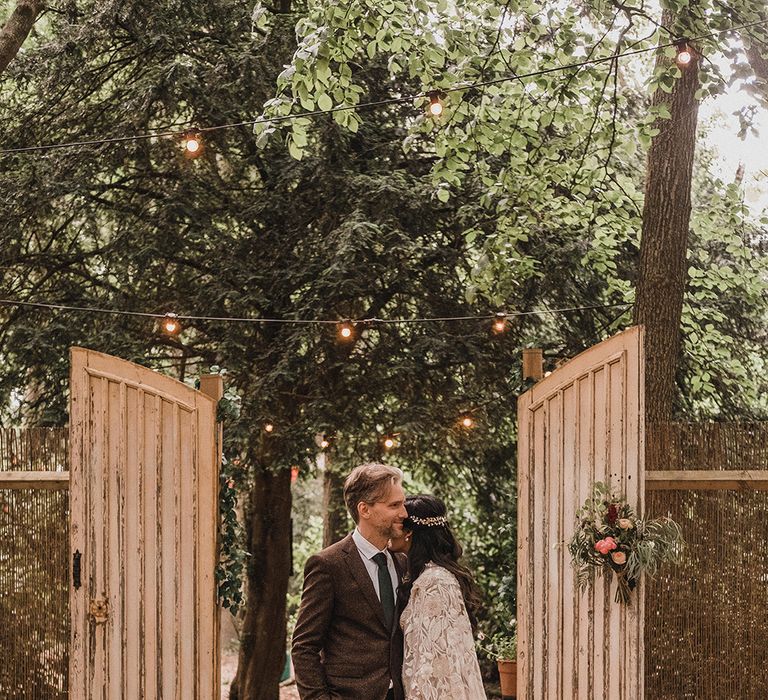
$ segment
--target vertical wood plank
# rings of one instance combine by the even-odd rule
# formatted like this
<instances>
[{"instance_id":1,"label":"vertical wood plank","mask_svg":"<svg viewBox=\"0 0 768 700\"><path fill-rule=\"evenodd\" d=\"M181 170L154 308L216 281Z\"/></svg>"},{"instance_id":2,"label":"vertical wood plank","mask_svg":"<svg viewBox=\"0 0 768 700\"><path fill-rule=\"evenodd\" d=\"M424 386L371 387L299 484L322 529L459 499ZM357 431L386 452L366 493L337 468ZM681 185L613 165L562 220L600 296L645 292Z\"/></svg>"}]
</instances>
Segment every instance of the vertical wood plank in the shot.
<instances>
[{"instance_id":1,"label":"vertical wood plank","mask_svg":"<svg viewBox=\"0 0 768 700\"><path fill-rule=\"evenodd\" d=\"M201 698L216 697L220 690L220 680L217 670L219 666L219 609L216 583L212 561L218 560L218 510L220 461L218 431L207 428L216 424L214 406L211 402L198 398L197 456L198 470L198 536L197 579L199 583L197 593L197 606L199 617L197 648Z\"/></svg>"},{"instance_id":2,"label":"vertical wood plank","mask_svg":"<svg viewBox=\"0 0 768 700\"><path fill-rule=\"evenodd\" d=\"M530 537L533 555L531 576L534 584L533 597L533 607L532 636L534 640L533 657L532 696L536 698L544 697L546 678L545 656L546 650L546 618L547 588L546 563L547 551L545 537L547 530L547 514L545 509L547 484L546 479L546 403L533 412L533 479L537 487L531 491L533 504L530 515L534 527L529 526Z\"/></svg>"},{"instance_id":3,"label":"vertical wood plank","mask_svg":"<svg viewBox=\"0 0 768 700\"><path fill-rule=\"evenodd\" d=\"M548 518L546 561L548 583L547 590L548 601L546 605L547 619L546 640L548 649L545 658L547 686L547 695L561 697L562 677L562 575L561 508L562 493L560 488L562 472L562 396L558 390L547 402L547 479L548 485L546 507Z\"/></svg>"},{"instance_id":4,"label":"vertical wood plank","mask_svg":"<svg viewBox=\"0 0 768 700\"><path fill-rule=\"evenodd\" d=\"M200 376L200 392L212 400L197 398L198 418L197 422L199 483L198 487L200 522L198 561L198 602L200 614L198 649L200 674L201 697L218 698L221 686L220 609L214 568L210 562L219 562L219 482L223 445L223 426L216 421L218 401L225 395L223 377L217 374Z\"/></svg>"},{"instance_id":5,"label":"vertical wood plank","mask_svg":"<svg viewBox=\"0 0 768 700\"><path fill-rule=\"evenodd\" d=\"M107 694L108 698L122 697L123 693L122 681L124 637L123 610L124 594L123 581L124 543L123 534L125 529L122 484L122 474L125 467L125 437L124 384L105 380L107 414L105 440L107 457L104 465L107 515L106 522L107 530L105 563L106 573L106 598L109 604L107 621L103 625L105 629Z\"/></svg>"},{"instance_id":6,"label":"vertical wood plank","mask_svg":"<svg viewBox=\"0 0 768 700\"><path fill-rule=\"evenodd\" d=\"M161 443L162 447L161 467L162 479L160 544L161 552L161 598L160 605L162 698L170 700L177 698L178 686L177 681L178 659L177 631L178 627L178 571L177 567L178 551L178 491L176 487L178 477L177 466L177 434L176 405L164 400L161 405L162 419Z\"/></svg>"},{"instance_id":7,"label":"vertical wood plank","mask_svg":"<svg viewBox=\"0 0 768 700\"><path fill-rule=\"evenodd\" d=\"M89 421L89 384L86 372L87 356L84 350L73 348L70 352L70 504L70 565L76 551L80 552L83 565L88 568L89 557L87 528L89 523L86 500L85 467L88 457L87 432L86 427ZM69 697L88 700L87 679L87 644L88 632L87 603L90 577L85 569L82 576L82 586L76 590L72 584L72 573L70 569L70 622Z\"/></svg>"},{"instance_id":8,"label":"vertical wood plank","mask_svg":"<svg viewBox=\"0 0 768 700\"><path fill-rule=\"evenodd\" d=\"M141 551L142 547L140 522L141 464L143 431L141 427L138 390L132 388L125 388L125 410L124 433L125 445L124 498L125 504L124 525L124 573L123 577L124 593L122 602L124 623L123 628L124 649L122 670L124 682L124 695L129 698L140 697L142 626L141 614L142 600L140 593L142 581Z\"/></svg>"},{"instance_id":9,"label":"vertical wood plank","mask_svg":"<svg viewBox=\"0 0 768 700\"><path fill-rule=\"evenodd\" d=\"M106 562L109 555L108 544L109 514L107 498L108 476L106 472L106 466L108 462L108 379L93 377L91 381L95 421L92 427L93 446L89 466L93 487L90 492L95 496L91 500L91 519L94 531L94 545L92 553L93 580L94 584L91 591L91 598L107 600L107 579ZM96 624L91 617L89 624L93 647L92 652L92 697L106 700L108 678L106 674L107 657L105 623Z\"/></svg>"},{"instance_id":10,"label":"vertical wood plank","mask_svg":"<svg viewBox=\"0 0 768 700\"><path fill-rule=\"evenodd\" d=\"M612 593L604 577L595 577L594 590L594 623L592 647L593 664L592 693L599 693L598 697L606 697L605 655L606 607ZM594 481L599 482L607 481L609 474L606 462L607 428L606 406L607 386L605 369L602 363L593 373L593 445Z\"/></svg>"},{"instance_id":11,"label":"vertical wood plank","mask_svg":"<svg viewBox=\"0 0 768 700\"><path fill-rule=\"evenodd\" d=\"M158 590L160 586L158 537L160 477L161 462L159 458L160 446L158 438L160 423L160 397L142 391L142 401L144 408L144 420L139 425L139 430L144 436L143 460L144 468L144 491L143 495L144 511L144 561L143 570L144 584L142 592L143 604L142 622L144 629L143 662L142 674L144 687L144 698L154 699L159 697L159 683L160 651L158 633L160 627Z\"/></svg>"},{"instance_id":12,"label":"vertical wood plank","mask_svg":"<svg viewBox=\"0 0 768 700\"><path fill-rule=\"evenodd\" d=\"M609 363L606 368L607 390L607 413L608 423L607 448L607 462L609 466L612 488L620 495L624 492L627 473L624 450L625 389L623 379L624 353L619 360ZM609 648L606 672L608 697L622 697L623 676L629 671L626 667L628 660L623 657L624 639L626 632L624 608L611 600L607 640Z\"/></svg>"},{"instance_id":13,"label":"vertical wood plank","mask_svg":"<svg viewBox=\"0 0 768 700\"><path fill-rule=\"evenodd\" d=\"M593 399L593 389L594 379L593 374L589 373L578 380L578 436L577 457L579 468L579 478L577 492L577 503L579 507L589 495L590 484L594 481L594 463L593 430L594 422ZM577 594L578 607L574 614L578 619L579 632L578 636L579 654L577 677L578 681L578 699L583 700L591 697L593 670L593 657L592 653L593 641L594 599L592 591L582 591Z\"/></svg>"},{"instance_id":14,"label":"vertical wood plank","mask_svg":"<svg viewBox=\"0 0 768 700\"><path fill-rule=\"evenodd\" d=\"M518 637L518 684L517 693L520 700L529 700L532 696L532 662L530 656L532 642L529 630L533 617L532 613L533 587L530 559L533 551L530 536L530 509L531 495L530 484L531 478L530 471L532 446L530 441L531 421L529 416L530 394L526 393L518 399L518 498L517 587L518 594L516 614Z\"/></svg>"},{"instance_id":15,"label":"vertical wood plank","mask_svg":"<svg viewBox=\"0 0 768 700\"><path fill-rule=\"evenodd\" d=\"M179 632L179 671L178 676L179 698L197 697L195 688L196 682L196 665L195 644L197 633L196 627L195 582L195 546L197 530L195 519L195 490L197 475L195 467L193 447L194 431L192 416L188 411L177 408L178 433L177 460L179 479L176 486L179 493L179 510L178 514L179 530L178 574L179 578L178 604Z\"/></svg>"},{"instance_id":16,"label":"vertical wood plank","mask_svg":"<svg viewBox=\"0 0 768 700\"><path fill-rule=\"evenodd\" d=\"M561 513L561 523L559 537L563 547L567 546L569 535L575 526L577 504L573 496L578 492L579 477L577 464L578 414L578 381L564 388L562 394L562 459L563 467L562 471L561 492L564 496L560 501ZM561 557L562 575L562 597L563 601L561 650L563 675L561 679L560 690L561 697L578 697L578 613L573 568Z\"/></svg>"}]
</instances>

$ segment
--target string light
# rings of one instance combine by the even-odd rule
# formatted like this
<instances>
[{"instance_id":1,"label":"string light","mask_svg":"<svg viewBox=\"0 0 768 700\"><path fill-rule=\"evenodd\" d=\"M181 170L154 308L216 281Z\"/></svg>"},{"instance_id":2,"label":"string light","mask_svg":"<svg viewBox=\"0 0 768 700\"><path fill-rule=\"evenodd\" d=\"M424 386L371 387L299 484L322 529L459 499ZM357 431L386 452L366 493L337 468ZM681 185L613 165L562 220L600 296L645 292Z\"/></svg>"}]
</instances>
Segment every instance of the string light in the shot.
<instances>
[{"instance_id":1,"label":"string light","mask_svg":"<svg viewBox=\"0 0 768 700\"><path fill-rule=\"evenodd\" d=\"M268 422L264 425L264 431L268 433L272 433L274 430L274 426L272 423Z\"/></svg>"},{"instance_id":2,"label":"string light","mask_svg":"<svg viewBox=\"0 0 768 700\"><path fill-rule=\"evenodd\" d=\"M350 341L354 339L354 326L350 321L346 321L338 324L338 335L340 339L345 342Z\"/></svg>"},{"instance_id":3,"label":"string light","mask_svg":"<svg viewBox=\"0 0 768 700\"><path fill-rule=\"evenodd\" d=\"M677 48L676 62L681 68L689 65L693 58L693 53L686 39L679 39L675 44L676 50Z\"/></svg>"},{"instance_id":4,"label":"string light","mask_svg":"<svg viewBox=\"0 0 768 700\"><path fill-rule=\"evenodd\" d=\"M396 447L397 443L394 436L388 435L383 438L382 443L385 450L390 450Z\"/></svg>"},{"instance_id":5,"label":"string light","mask_svg":"<svg viewBox=\"0 0 768 700\"><path fill-rule=\"evenodd\" d=\"M442 101L446 94L438 90L434 90L427 93L430 101L428 109L430 114L435 117L439 117L443 114L444 108Z\"/></svg>"},{"instance_id":6,"label":"string light","mask_svg":"<svg viewBox=\"0 0 768 700\"><path fill-rule=\"evenodd\" d=\"M507 315L502 312L498 312L493 323L492 328L495 333L499 334L504 332L508 329Z\"/></svg>"},{"instance_id":7,"label":"string light","mask_svg":"<svg viewBox=\"0 0 768 700\"><path fill-rule=\"evenodd\" d=\"M466 429L472 429L475 425L475 420L470 415L466 414L460 418L460 423L462 427Z\"/></svg>"},{"instance_id":8,"label":"string light","mask_svg":"<svg viewBox=\"0 0 768 700\"><path fill-rule=\"evenodd\" d=\"M163 330L169 335L177 335L181 328L181 324L179 322L177 314L169 312L165 314L162 324Z\"/></svg>"},{"instance_id":9,"label":"string light","mask_svg":"<svg viewBox=\"0 0 768 700\"><path fill-rule=\"evenodd\" d=\"M553 73L616 61L617 59L655 51L677 45L678 41L640 49L630 50L609 56L554 66L550 68L471 83L464 83L451 87L446 87L439 91L433 91L406 96L389 98L355 105L343 105L327 110L317 110L270 117L261 117L254 119L199 128L196 133L198 137L205 133L219 130L239 128L261 124L272 124L302 118L321 116L326 118L329 113L366 109L397 104L411 103L417 99L430 96L432 92L444 94L537 77ZM175 130L166 130L123 136L30 146L4 149L0 150L0 156L15 153L24 153L67 148L74 148L161 138L178 138L186 133ZM768 19L734 26L691 38L691 42L712 38L728 32L734 32L768 24ZM203 141L197 141L202 148Z\"/></svg>"},{"instance_id":10,"label":"string light","mask_svg":"<svg viewBox=\"0 0 768 700\"><path fill-rule=\"evenodd\" d=\"M409 324L443 322L485 321L496 318L496 314L490 314L444 317L395 318L387 319L373 317L340 323L336 320L326 319L253 317L231 317L165 314L94 307L76 306L53 303L0 299L0 306L12 306L87 313L98 313L118 316L141 317L161 320L169 316L178 320L235 323L254 323L263 324L267 323L297 325L325 325L334 324L340 328L346 324L351 328L353 336L356 324ZM633 304L625 303L610 304L535 310L505 313L507 319L520 316L541 315L552 315L573 312L619 308L629 308Z\"/></svg>"},{"instance_id":11,"label":"string light","mask_svg":"<svg viewBox=\"0 0 768 700\"><path fill-rule=\"evenodd\" d=\"M330 446L330 441L327 436L323 435L319 443L319 445L322 449L326 449Z\"/></svg>"},{"instance_id":12,"label":"string light","mask_svg":"<svg viewBox=\"0 0 768 700\"><path fill-rule=\"evenodd\" d=\"M189 132L183 135L182 142L185 156L192 159L199 157L203 151L203 143L202 138L199 132Z\"/></svg>"}]
</instances>

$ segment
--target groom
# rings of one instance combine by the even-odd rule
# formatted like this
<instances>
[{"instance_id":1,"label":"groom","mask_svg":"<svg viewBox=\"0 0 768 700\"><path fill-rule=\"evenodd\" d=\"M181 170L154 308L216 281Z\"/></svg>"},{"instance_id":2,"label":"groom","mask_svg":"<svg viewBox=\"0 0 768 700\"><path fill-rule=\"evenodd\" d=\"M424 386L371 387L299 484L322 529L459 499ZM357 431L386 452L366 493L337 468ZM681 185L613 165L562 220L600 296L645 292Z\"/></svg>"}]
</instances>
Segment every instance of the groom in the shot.
<instances>
[{"instance_id":1,"label":"groom","mask_svg":"<svg viewBox=\"0 0 768 700\"><path fill-rule=\"evenodd\" d=\"M296 680L301 700L404 700L401 681L402 637L397 633L396 592L406 566L403 555L392 555L387 549L388 539L402 535L402 522L408 516L404 506L403 475L399 469L380 464L364 464L354 469L344 483L344 500L356 524L354 533L309 558L305 567L302 600L293 636L292 653Z\"/></svg>"}]
</instances>

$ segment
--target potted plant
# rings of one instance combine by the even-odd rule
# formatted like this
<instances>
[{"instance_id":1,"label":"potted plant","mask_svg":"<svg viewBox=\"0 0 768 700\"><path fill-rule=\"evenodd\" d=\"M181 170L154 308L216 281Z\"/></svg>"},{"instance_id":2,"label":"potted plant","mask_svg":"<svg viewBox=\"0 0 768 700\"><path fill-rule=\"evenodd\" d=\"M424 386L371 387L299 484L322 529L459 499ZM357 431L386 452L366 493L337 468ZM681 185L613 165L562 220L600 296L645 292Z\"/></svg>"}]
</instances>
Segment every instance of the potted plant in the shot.
<instances>
[{"instance_id":1,"label":"potted plant","mask_svg":"<svg viewBox=\"0 0 768 700\"><path fill-rule=\"evenodd\" d=\"M515 621L513 620L508 628L493 635L488 644L481 647L489 656L497 662L500 680L502 700L511 700L517 697L517 637Z\"/></svg>"}]
</instances>

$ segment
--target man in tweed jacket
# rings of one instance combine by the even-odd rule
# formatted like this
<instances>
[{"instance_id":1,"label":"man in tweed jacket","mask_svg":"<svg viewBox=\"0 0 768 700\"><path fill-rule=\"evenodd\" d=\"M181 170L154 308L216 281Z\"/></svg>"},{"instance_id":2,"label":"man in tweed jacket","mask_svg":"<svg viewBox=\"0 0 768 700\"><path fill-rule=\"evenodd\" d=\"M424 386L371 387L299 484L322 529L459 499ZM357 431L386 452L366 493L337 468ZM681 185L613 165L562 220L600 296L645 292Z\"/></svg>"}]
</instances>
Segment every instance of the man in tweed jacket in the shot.
<instances>
[{"instance_id":1,"label":"man in tweed jacket","mask_svg":"<svg viewBox=\"0 0 768 700\"><path fill-rule=\"evenodd\" d=\"M353 533L310 558L305 567L302 600L293 637L292 653L296 680L301 700L403 700L401 680L402 640L394 607L397 587L405 569L405 557L389 553L386 546L390 538L402 536L402 523L406 516L401 470L381 464L367 464L356 468L345 481L344 499L357 527Z\"/></svg>"}]
</instances>

